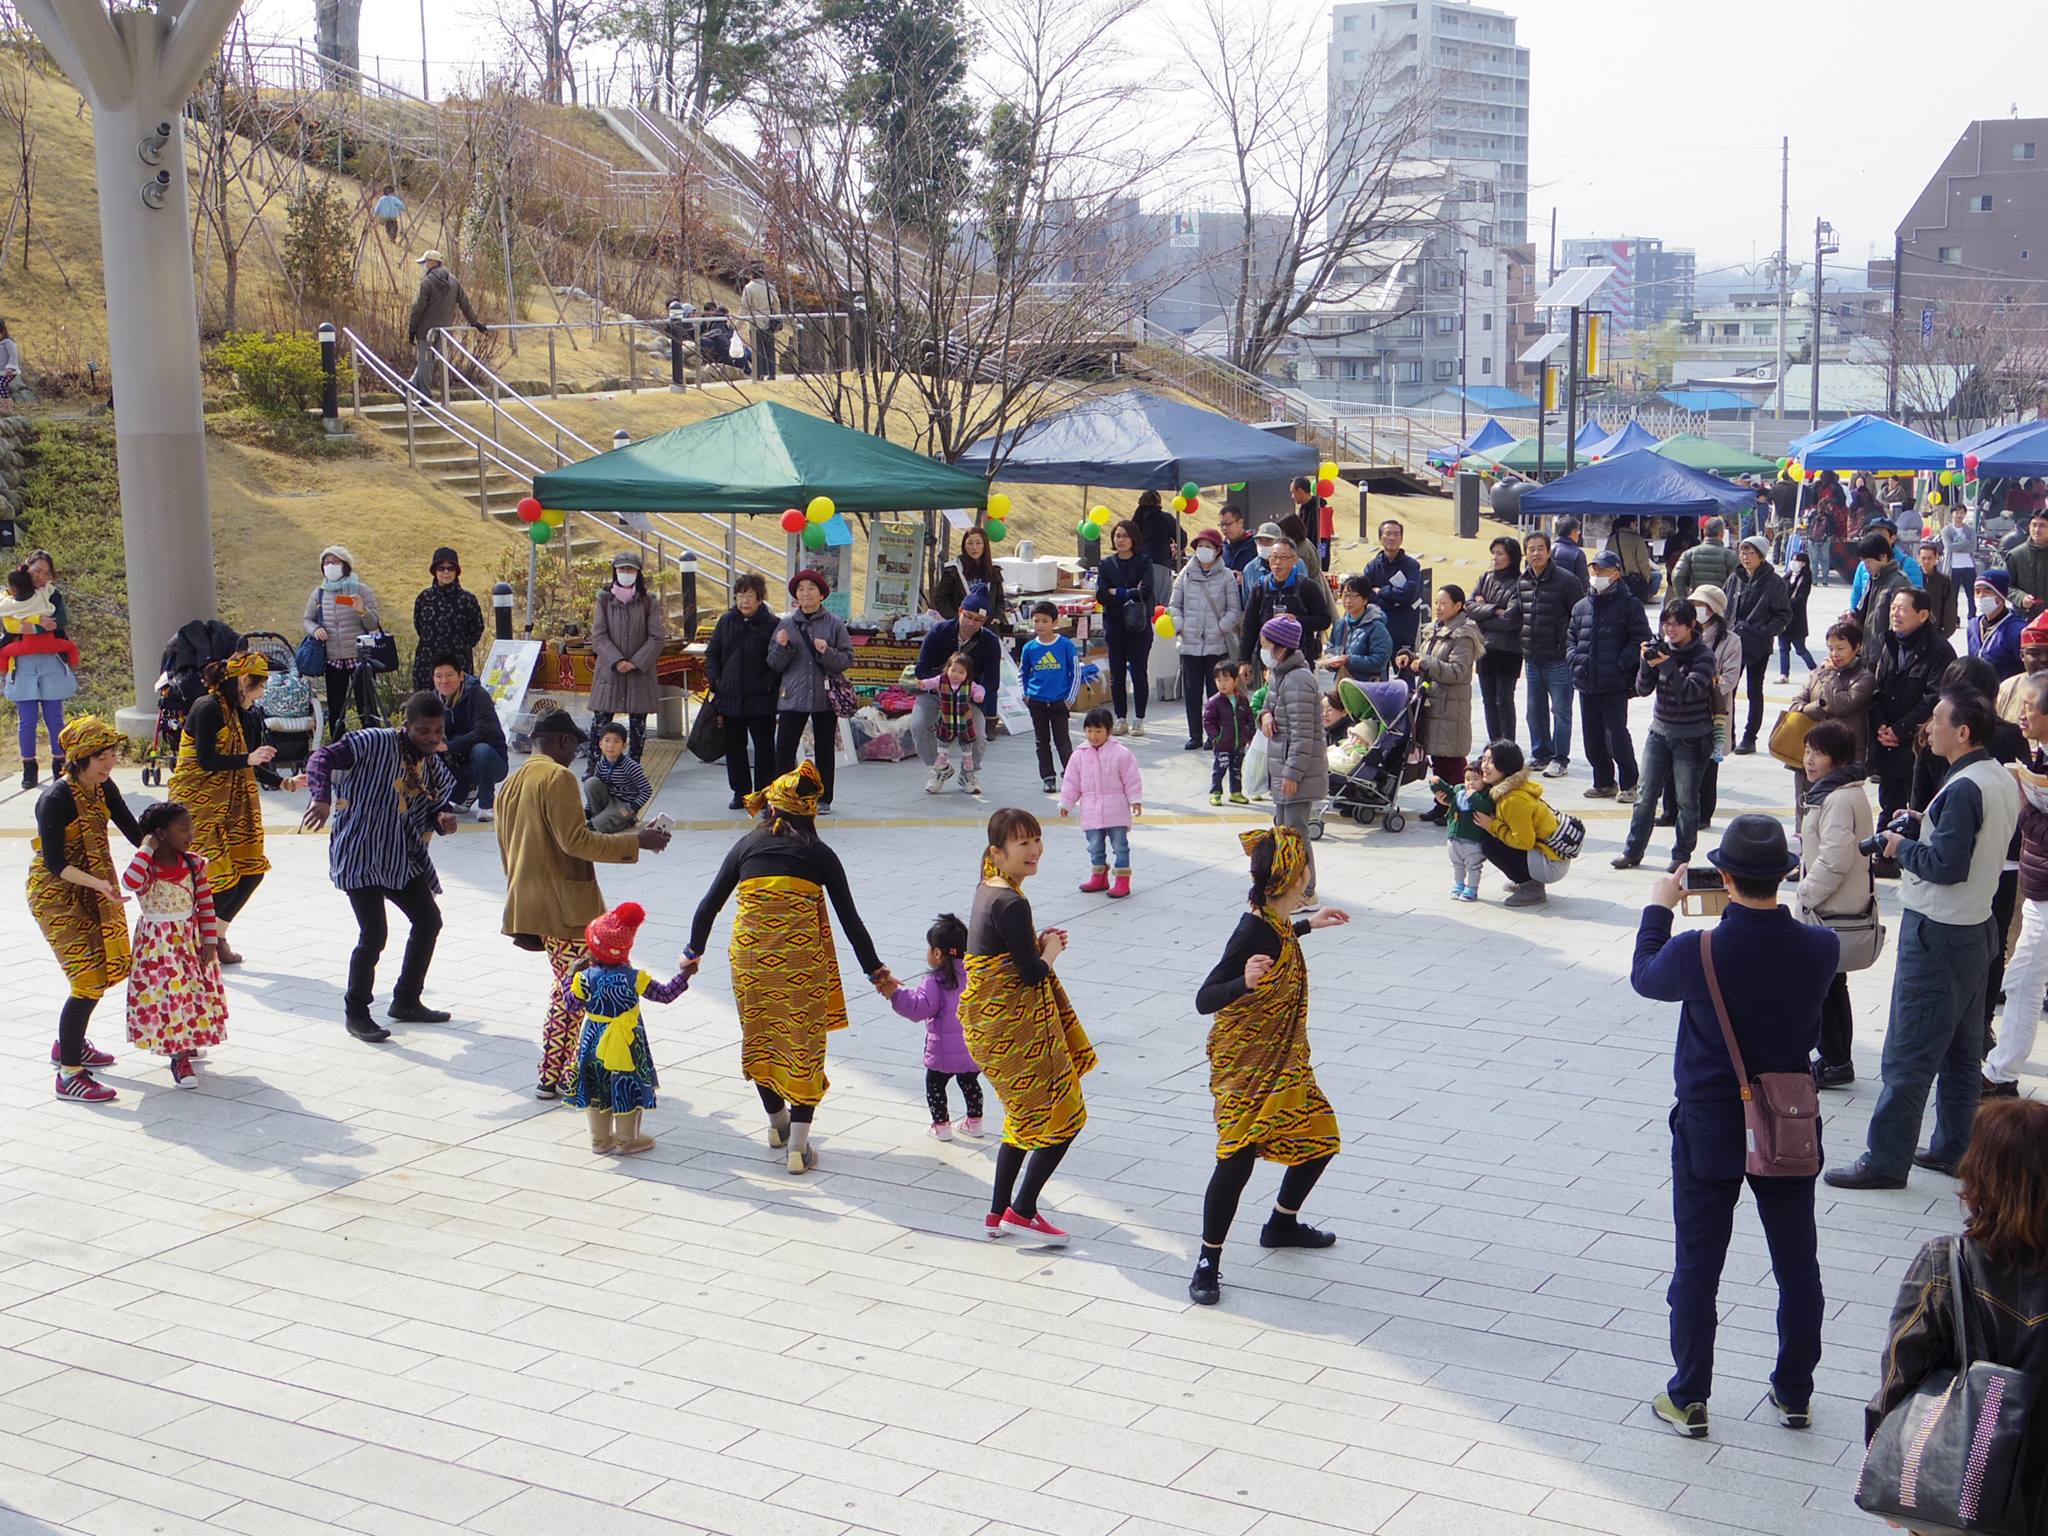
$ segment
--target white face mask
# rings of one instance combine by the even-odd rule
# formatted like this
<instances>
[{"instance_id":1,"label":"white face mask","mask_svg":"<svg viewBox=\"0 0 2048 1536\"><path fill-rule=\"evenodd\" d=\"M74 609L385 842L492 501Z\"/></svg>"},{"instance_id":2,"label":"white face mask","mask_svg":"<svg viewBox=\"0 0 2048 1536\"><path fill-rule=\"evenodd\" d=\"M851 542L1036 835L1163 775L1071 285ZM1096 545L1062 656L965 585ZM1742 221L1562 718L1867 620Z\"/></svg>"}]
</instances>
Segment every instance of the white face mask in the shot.
<instances>
[{"instance_id":1,"label":"white face mask","mask_svg":"<svg viewBox=\"0 0 2048 1536\"><path fill-rule=\"evenodd\" d=\"M636 585L638 578L638 572L629 568L615 571L614 579L616 584L622 587L630 588Z\"/></svg>"},{"instance_id":2,"label":"white face mask","mask_svg":"<svg viewBox=\"0 0 2048 1536\"><path fill-rule=\"evenodd\" d=\"M2002 605L1997 597L1987 594L1978 594L1975 599L1975 611L1981 617L1989 617L2000 611Z\"/></svg>"},{"instance_id":3,"label":"white face mask","mask_svg":"<svg viewBox=\"0 0 2048 1536\"><path fill-rule=\"evenodd\" d=\"M1615 579L1611 576L1596 576L1590 578L1590 584L1595 593L1603 593L1614 585Z\"/></svg>"},{"instance_id":4,"label":"white face mask","mask_svg":"<svg viewBox=\"0 0 2048 1536\"><path fill-rule=\"evenodd\" d=\"M1194 557L1200 564L1206 566L1212 564L1217 558L1217 552L1207 544L1195 546Z\"/></svg>"},{"instance_id":5,"label":"white face mask","mask_svg":"<svg viewBox=\"0 0 2048 1536\"><path fill-rule=\"evenodd\" d=\"M1270 646L1262 646L1260 654L1263 664L1270 669L1278 666L1280 658L1279 654Z\"/></svg>"},{"instance_id":6,"label":"white face mask","mask_svg":"<svg viewBox=\"0 0 2048 1536\"><path fill-rule=\"evenodd\" d=\"M329 582L342 580L346 568L340 563L331 562L323 564L323 575Z\"/></svg>"}]
</instances>

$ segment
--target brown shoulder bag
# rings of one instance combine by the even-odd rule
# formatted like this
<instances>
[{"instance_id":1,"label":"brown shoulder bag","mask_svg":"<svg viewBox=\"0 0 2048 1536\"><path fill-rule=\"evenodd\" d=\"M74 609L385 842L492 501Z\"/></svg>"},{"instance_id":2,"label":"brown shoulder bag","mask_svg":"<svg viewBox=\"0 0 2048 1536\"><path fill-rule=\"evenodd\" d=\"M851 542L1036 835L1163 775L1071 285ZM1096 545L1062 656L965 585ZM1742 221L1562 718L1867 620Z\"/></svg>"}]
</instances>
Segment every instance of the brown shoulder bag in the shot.
<instances>
[{"instance_id":1,"label":"brown shoulder bag","mask_svg":"<svg viewBox=\"0 0 2048 1536\"><path fill-rule=\"evenodd\" d=\"M1706 982L1741 1092L1746 1138L1746 1173L1766 1177L1814 1177L1821 1169L1819 1101L1811 1072L1767 1073L1751 1079L1742 1058L1716 974L1712 950L1712 929L1700 933L1701 955Z\"/></svg>"}]
</instances>

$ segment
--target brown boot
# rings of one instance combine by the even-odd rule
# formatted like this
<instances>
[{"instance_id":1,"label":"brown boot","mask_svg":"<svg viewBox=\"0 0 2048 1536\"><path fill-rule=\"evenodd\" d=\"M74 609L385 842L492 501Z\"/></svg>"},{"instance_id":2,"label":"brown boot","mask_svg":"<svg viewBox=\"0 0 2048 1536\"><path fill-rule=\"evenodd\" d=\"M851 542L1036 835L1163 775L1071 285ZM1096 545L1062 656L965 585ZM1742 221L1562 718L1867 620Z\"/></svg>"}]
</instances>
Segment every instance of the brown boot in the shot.
<instances>
[{"instance_id":1,"label":"brown boot","mask_svg":"<svg viewBox=\"0 0 2048 1536\"><path fill-rule=\"evenodd\" d=\"M615 1115L613 1121L614 1151L619 1155L631 1155L646 1152L656 1145L653 1136L643 1134L641 1130L641 1111L636 1110L628 1113Z\"/></svg>"},{"instance_id":2,"label":"brown boot","mask_svg":"<svg viewBox=\"0 0 2048 1536\"><path fill-rule=\"evenodd\" d=\"M591 1149L594 1154L605 1155L615 1153L618 1149L613 1130L613 1118L608 1110L592 1105L585 1110L591 1138Z\"/></svg>"}]
</instances>

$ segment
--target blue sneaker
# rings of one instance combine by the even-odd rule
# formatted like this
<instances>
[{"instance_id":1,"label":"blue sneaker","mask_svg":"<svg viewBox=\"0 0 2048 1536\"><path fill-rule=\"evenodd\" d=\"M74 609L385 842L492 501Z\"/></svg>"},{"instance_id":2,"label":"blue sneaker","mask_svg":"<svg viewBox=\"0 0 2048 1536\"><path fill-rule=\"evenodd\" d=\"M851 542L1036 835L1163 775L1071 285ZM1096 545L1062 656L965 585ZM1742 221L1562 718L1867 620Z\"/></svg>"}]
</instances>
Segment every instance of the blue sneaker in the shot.
<instances>
[{"instance_id":1,"label":"blue sneaker","mask_svg":"<svg viewBox=\"0 0 2048 1536\"><path fill-rule=\"evenodd\" d=\"M1479 898L1476 886L1467 885L1462 888L1460 899L1467 902L1477 902Z\"/></svg>"},{"instance_id":2,"label":"blue sneaker","mask_svg":"<svg viewBox=\"0 0 2048 1536\"><path fill-rule=\"evenodd\" d=\"M1454 900L1460 900L1464 898L1465 887L1460 883L1453 885L1450 889L1450 894Z\"/></svg>"}]
</instances>

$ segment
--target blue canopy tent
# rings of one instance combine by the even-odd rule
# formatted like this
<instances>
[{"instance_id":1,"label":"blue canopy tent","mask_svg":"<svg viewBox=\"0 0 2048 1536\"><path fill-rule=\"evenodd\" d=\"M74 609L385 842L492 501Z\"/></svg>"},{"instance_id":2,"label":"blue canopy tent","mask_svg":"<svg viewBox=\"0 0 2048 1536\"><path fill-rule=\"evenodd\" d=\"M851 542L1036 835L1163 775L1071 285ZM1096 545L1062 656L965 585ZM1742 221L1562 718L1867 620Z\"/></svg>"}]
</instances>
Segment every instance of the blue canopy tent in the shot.
<instances>
[{"instance_id":1,"label":"blue canopy tent","mask_svg":"<svg viewBox=\"0 0 2048 1536\"><path fill-rule=\"evenodd\" d=\"M1462 443L1431 450L1426 457L1430 462L1447 465L1456 463L1464 457L1485 453L1490 450L1512 444L1516 439L1494 419L1490 417Z\"/></svg>"},{"instance_id":2,"label":"blue canopy tent","mask_svg":"<svg viewBox=\"0 0 2048 1536\"><path fill-rule=\"evenodd\" d=\"M1191 481L1203 486L1288 478L1316 470L1317 450L1204 409L1139 389L1089 399L1066 411L1018 430L976 441L960 457L957 467L1004 482L1167 490Z\"/></svg>"},{"instance_id":3,"label":"blue canopy tent","mask_svg":"<svg viewBox=\"0 0 2048 1536\"><path fill-rule=\"evenodd\" d=\"M1961 451L1887 419L1871 415L1861 415L1795 440L1786 451L1810 472L1826 469L1886 472L1936 470L1961 467Z\"/></svg>"},{"instance_id":4,"label":"blue canopy tent","mask_svg":"<svg viewBox=\"0 0 2048 1536\"><path fill-rule=\"evenodd\" d=\"M2048 420L2035 420L2004 430L2002 437L1996 443L1974 449L1978 456L1978 478L2020 478L2048 475ZM1965 445L1958 443L1955 447L1961 451Z\"/></svg>"},{"instance_id":5,"label":"blue canopy tent","mask_svg":"<svg viewBox=\"0 0 2048 1536\"><path fill-rule=\"evenodd\" d=\"M1596 445L1614 434L1596 420L1590 419L1579 429L1574 445L1579 454L1585 454L1591 451Z\"/></svg>"},{"instance_id":6,"label":"blue canopy tent","mask_svg":"<svg viewBox=\"0 0 2048 1536\"><path fill-rule=\"evenodd\" d=\"M1659 445L1660 439L1632 419L1619 429L1601 441L1592 445L1580 444L1580 452L1606 460L1637 451L1653 449Z\"/></svg>"},{"instance_id":7,"label":"blue canopy tent","mask_svg":"<svg viewBox=\"0 0 2048 1536\"><path fill-rule=\"evenodd\" d=\"M1753 410L1756 406L1751 399L1729 390L1716 388L1673 389L1660 392L1657 398L1689 413L1710 415L1715 412L1739 412Z\"/></svg>"},{"instance_id":8,"label":"blue canopy tent","mask_svg":"<svg viewBox=\"0 0 2048 1536\"><path fill-rule=\"evenodd\" d=\"M1966 437L1951 445L1956 454L1964 456L1975 454L1981 457L2017 435L2029 433L2045 424L2043 419L2035 418L2017 423L2011 423L1988 428Z\"/></svg>"},{"instance_id":9,"label":"blue canopy tent","mask_svg":"<svg viewBox=\"0 0 2048 1536\"><path fill-rule=\"evenodd\" d=\"M1519 504L1523 513L1543 516L1656 514L1704 516L1737 512L1753 503L1753 491L1654 453L1628 452L1616 457L1608 457L1549 484L1524 491Z\"/></svg>"}]
</instances>

